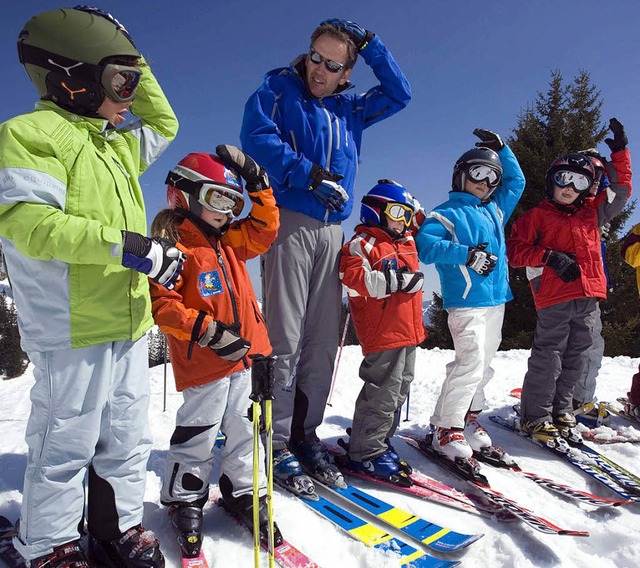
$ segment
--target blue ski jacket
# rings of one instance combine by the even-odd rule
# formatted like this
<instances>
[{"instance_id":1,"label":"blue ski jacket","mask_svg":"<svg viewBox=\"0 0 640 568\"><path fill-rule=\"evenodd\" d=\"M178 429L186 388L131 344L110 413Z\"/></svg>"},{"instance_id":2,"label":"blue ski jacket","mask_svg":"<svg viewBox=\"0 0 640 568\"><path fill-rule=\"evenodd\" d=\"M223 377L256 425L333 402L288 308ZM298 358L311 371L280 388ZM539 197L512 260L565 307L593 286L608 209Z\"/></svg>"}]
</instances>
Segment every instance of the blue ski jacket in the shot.
<instances>
[{"instance_id":1,"label":"blue ski jacket","mask_svg":"<svg viewBox=\"0 0 640 568\"><path fill-rule=\"evenodd\" d=\"M412 98L408 81L379 37L375 36L359 54L381 83L360 95L344 93L353 86L349 83L337 92L320 100L309 94L305 84L305 55L299 56L288 68L279 68L266 73L263 84L246 102L240 137L243 149L265 168L269 175L278 205L292 211L302 213L320 221L339 222L347 218L352 211L354 199L354 184L363 130L403 109ZM308 190L311 184L310 173L314 163L333 173L342 175L341 184L350 197L343 212L330 211Z\"/></svg>"},{"instance_id":2,"label":"blue ski jacket","mask_svg":"<svg viewBox=\"0 0 640 568\"><path fill-rule=\"evenodd\" d=\"M434 263L439 275L444 308L477 307L489 307L505 303L513 298L508 279L508 268L504 229L522 194L525 186L525 178L515 156L506 145L499 153L503 167L503 177L500 185L487 203L483 203L479 198L469 193L453 191L449 193L449 199L429 213L415 238L420 260L426 264ZM480 275L466 266L469 249L482 243L489 243L485 249L498 257L495 269L487 276Z\"/></svg>"}]
</instances>

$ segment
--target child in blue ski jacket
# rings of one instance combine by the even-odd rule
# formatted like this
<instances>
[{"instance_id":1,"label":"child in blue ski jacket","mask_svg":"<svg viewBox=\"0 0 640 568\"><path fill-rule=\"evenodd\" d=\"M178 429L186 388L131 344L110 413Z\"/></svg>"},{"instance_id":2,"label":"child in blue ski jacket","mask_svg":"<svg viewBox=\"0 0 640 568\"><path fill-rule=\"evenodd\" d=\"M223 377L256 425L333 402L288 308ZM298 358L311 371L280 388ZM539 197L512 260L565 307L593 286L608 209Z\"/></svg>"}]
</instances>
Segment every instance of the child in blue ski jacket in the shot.
<instances>
[{"instance_id":1,"label":"child in blue ski jacket","mask_svg":"<svg viewBox=\"0 0 640 568\"><path fill-rule=\"evenodd\" d=\"M485 402L483 389L494 373L490 363L500 344L505 303L513 298L509 285L504 229L524 190L525 178L514 155L497 133L477 128L473 133L480 139L475 148L464 153L454 165L451 191L447 200L428 214L415 239L420 260L427 264L434 263L440 278L443 305L448 313L448 323L455 347L455 360L447 365L446 377L431 420L435 428L432 441L433 449L451 459L471 457L472 453L491 446L491 439L476 420Z\"/></svg>"}]
</instances>

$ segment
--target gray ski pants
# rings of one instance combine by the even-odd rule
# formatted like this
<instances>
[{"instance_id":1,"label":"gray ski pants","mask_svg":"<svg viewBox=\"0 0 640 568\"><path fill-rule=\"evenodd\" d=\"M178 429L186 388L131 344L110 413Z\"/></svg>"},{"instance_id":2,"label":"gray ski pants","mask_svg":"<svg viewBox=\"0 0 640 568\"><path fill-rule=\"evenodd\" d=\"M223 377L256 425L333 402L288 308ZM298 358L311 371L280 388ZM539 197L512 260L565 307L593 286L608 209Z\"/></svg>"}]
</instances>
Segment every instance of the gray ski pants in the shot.
<instances>
[{"instance_id":1,"label":"gray ski pants","mask_svg":"<svg viewBox=\"0 0 640 568\"><path fill-rule=\"evenodd\" d=\"M315 440L316 429L322 422L331 383L338 343L341 297L341 285L338 274L339 254L344 237L340 224L327 224L298 213L281 208L279 236L269 250L261 258L263 310L274 354L278 357L275 367L275 386L273 406L274 449L285 447L289 438Z\"/></svg>"},{"instance_id":2,"label":"gray ski pants","mask_svg":"<svg viewBox=\"0 0 640 568\"><path fill-rule=\"evenodd\" d=\"M176 428L172 436L169 450L166 457L161 499L164 505L182 502L207 502L209 482L214 463L214 447L219 429L226 435L226 441L221 451L220 477L225 475L231 483L233 497L252 493L253 427L247 413L251 403L251 370L244 370L204 385L186 388L182 393L183 403L176 414ZM260 493L266 493L263 446L260 441L259 477Z\"/></svg>"},{"instance_id":3,"label":"gray ski pants","mask_svg":"<svg viewBox=\"0 0 640 568\"><path fill-rule=\"evenodd\" d=\"M398 425L398 413L405 401L414 375L416 352L416 346L400 348L367 354L360 365L359 374L364 383L356 402L349 445L349 454L352 460L361 461L382 455L388 449L385 440L392 437Z\"/></svg>"},{"instance_id":4,"label":"gray ski pants","mask_svg":"<svg viewBox=\"0 0 640 568\"><path fill-rule=\"evenodd\" d=\"M34 366L35 383L31 390L31 409L26 432L26 440L29 450L25 475L19 534L14 540L17 550L29 560L51 552L54 547L80 538L78 528L84 518L85 500L85 477L89 470L88 497L88 520L90 532L99 539L111 539L142 522L147 461L152 443L148 426L148 405L149 401L147 336L135 342L123 341L104 343L83 348L27 353Z\"/></svg>"},{"instance_id":5,"label":"gray ski pants","mask_svg":"<svg viewBox=\"0 0 640 568\"><path fill-rule=\"evenodd\" d=\"M596 316L597 299L593 298L581 298L557 304L538 310L537 321L531 353L528 363L528 370L523 381L521 413L523 419L535 423L551 419L559 414L571 412L574 386L583 374L592 340Z\"/></svg>"},{"instance_id":6,"label":"gray ski pants","mask_svg":"<svg viewBox=\"0 0 640 568\"><path fill-rule=\"evenodd\" d=\"M601 367L604 354L605 344L602 334L602 327L601 312L599 302L597 302L595 320L593 332L593 344L589 350L585 369L582 376L578 381L574 389L573 398L581 403L591 402L595 402L595 393L597 384L596 380Z\"/></svg>"}]
</instances>

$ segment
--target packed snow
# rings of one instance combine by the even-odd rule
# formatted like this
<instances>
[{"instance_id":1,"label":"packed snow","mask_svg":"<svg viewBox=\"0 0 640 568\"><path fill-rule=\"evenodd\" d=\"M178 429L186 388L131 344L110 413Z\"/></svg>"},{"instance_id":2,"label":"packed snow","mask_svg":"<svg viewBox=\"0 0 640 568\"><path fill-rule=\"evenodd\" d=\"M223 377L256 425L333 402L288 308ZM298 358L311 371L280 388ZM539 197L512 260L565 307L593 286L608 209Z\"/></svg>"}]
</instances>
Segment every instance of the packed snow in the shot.
<instances>
[{"instance_id":1,"label":"packed snow","mask_svg":"<svg viewBox=\"0 0 640 568\"><path fill-rule=\"evenodd\" d=\"M640 504L615 508L596 508L560 497L513 473L482 466L493 487L564 528L590 531L587 538L543 534L518 521L505 523L424 501L390 490L382 490L358 481L353 484L418 516L464 533L483 533L484 537L463 551L442 555L427 551L430 555L461 561L462 566L521 567L592 566L616 568L640 566ZM487 408L480 418L494 440L512 455L522 468L587 491L614 499L614 494L576 469L527 441L495 426L487 418L489 414L510 415L515 401L509 394L512 389L521 385L529 352L525 350L498 352L494 361L495 377L486 389ZM292 496L277 489L275 495L275 516L284 536L324 568L390 567L400 565L396 556L369 548L354 540ZM148 466L144 524L160 539L168 568L180 567L179 557L165 509L159 502L163 465L181 395L175 392L170 365L166 370L166 396L164 367L158 366L150 370L151 398L150 420L155 441ZM29 390L34 380L30 366L23 377L0 382L0 514L17 519L27 450L24 435L30 407ZM243 568L253 566L252 539L249 533L231 520L222 509L210 502L205 509L204 552L212 568ZM399 432L421 433L426 428L445 374L445 365L454 358L452 350L419 350L407 421L405 406ZM319 435L334 444L350 424L354 403L361 385L357 370L362 358L359 347L345 347L340 360L335 388ZM625 395L640 360L627 357L605 358L598 382L597 396L603 401ZM417 470L461 489L468 489L464 482L437 466L397 439L394 446ZM596 446L599 450L634 473L640 473L640 444L613 443ZM617 418L614 425L637 435L630 423ZM605 439L613 437L614 431L600 428L598 433ZM267 567L267 557L263 556L262 565Z\"/></svg>"}]
</instances>

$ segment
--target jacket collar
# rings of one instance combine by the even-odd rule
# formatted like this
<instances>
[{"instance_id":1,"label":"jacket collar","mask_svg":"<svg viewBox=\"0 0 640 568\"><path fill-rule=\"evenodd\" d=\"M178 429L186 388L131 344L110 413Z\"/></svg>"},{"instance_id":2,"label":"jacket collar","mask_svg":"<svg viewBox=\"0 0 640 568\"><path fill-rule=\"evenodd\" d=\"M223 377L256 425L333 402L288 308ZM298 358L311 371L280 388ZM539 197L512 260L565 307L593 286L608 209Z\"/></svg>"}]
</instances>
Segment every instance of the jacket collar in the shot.
<instances>
[{"instance_id":1,"label":"jacket collar","mask_svg":"<svg viewBox=\"0 0 640 568\"><path fill-rule=\"evenodd\" d=\"M108 135L112 132L116 131L109 123L106 119L99 117L98 118L85 116L73 113L64 109L56 104L52 101L40 99L36 104L36 111L45 110L51 110L64 117L67 121L81 125L91 132Z\"/></svg>"}]
</instances>

